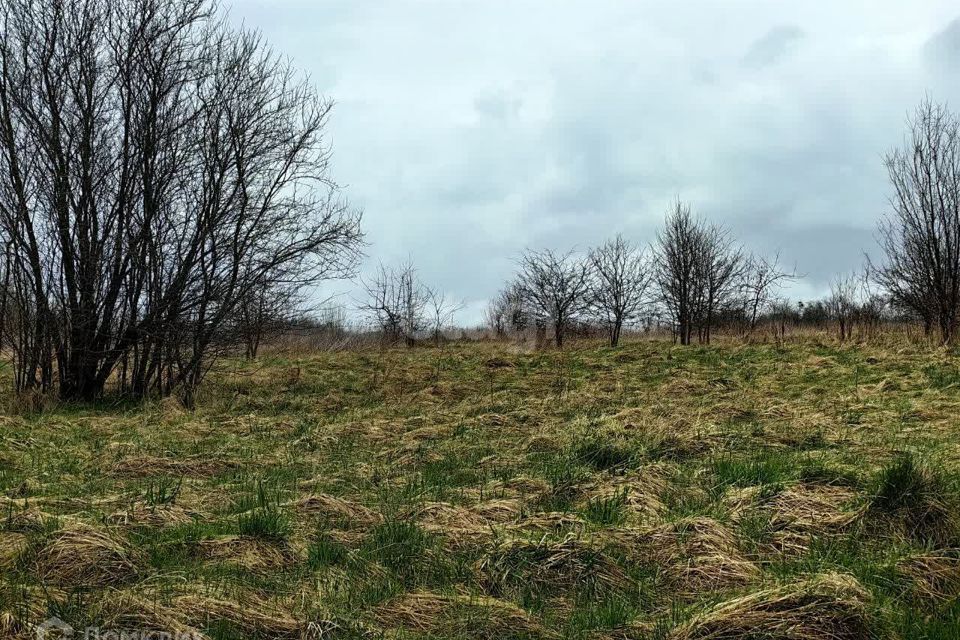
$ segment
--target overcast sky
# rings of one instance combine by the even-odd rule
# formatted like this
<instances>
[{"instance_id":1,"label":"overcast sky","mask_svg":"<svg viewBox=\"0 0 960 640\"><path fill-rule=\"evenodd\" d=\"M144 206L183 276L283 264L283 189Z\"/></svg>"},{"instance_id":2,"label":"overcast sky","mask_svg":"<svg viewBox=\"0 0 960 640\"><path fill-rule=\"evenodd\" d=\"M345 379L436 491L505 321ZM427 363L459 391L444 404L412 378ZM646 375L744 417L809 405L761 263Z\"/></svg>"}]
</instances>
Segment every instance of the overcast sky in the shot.
<instances>
[{"instance_id":1,"label":"overcast sky","mask_svg":"<svg viewBox=\"0 0 960 640\"><path fill-rule=\"evenodd\" d=\"M903 140L907 115L925 95L960 109L960 6L956 2L704 0L686 2L455 0L227 0L231 19L262 31L273 45L311 75L321 93L337 102L331 125L334 179L346 186L350 201L363 209L369 256L365 268L413 257L424 280L467 302L461 323L478 322L484 305L509 276L522 248L586 248L618 232L644 244L651 242L670 202L679 196L706 218L728 225L751 251L776 252L806 276L790 294L804 298L823 293L831 276L860 266L863 252L873 250L875 221L886 209L889 192L881 156Z\"/></svg>"}]
</instances>

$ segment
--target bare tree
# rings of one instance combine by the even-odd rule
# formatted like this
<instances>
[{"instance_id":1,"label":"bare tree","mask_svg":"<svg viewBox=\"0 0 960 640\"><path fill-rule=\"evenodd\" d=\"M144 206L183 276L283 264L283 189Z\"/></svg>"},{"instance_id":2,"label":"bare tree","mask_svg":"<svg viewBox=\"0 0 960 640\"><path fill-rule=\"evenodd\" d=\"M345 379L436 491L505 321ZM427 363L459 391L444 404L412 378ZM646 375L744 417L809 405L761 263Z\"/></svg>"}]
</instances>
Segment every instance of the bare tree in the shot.
<instances>
[{"instance_id":1,"label":"bare tree","mask_svg":"<svg viewBox=\"0 0 960 640\"><path fill-rule=\"evenodd\" d=\"M409 348L415 345L417 335L429 326L428 307L431 301L431 292L420 280L412 261L408 260L396 267L387 267L381 264L377 274L373 279L365 284L367 298L360 306L372 323L378 327L388 341L394 343L402 340Z\"/></svg>"},{"instance_id":2,"label":"bare tree","mask_svg":"<svg viewBox=\"0 0 960 640\"><path fill-rule=\"evenodd\" d=\"M516 289L518 294L534 315L534 320L540 325L549 325L553 332L554 342L558 348L562 348L567 330L571 322L586 306L589 289L589 271L587 263L571 252L560 254L550 250L537 251L527 250L520 258Z\"/></svg>"},{"instance_id":3,"label":"bare tree","mask_svg":"<svg viewBox=\"0 0 960 640\"><path fill-rule=\"evenodd\" d=\"M247 359L256 359L261 345L266 339L275 338L292 325L297 317L302 316L303 297L302 288L299 283L285 283L270 281L269 285L256 289L252 289L240 300L234 317L237 330L241 337Z\"/></svg>"},{"instance_id":4,"label":"bare tree","mask_svg":"<svg viewBox=\"0 0 960 640\"><path fill-rule=\"evenodd\" d=\"M742 251L736 247L728 230L716 225L707 225L702 228L700 235L700 249L695 281L699 289L695 318L701 343L710 344L713 328L719 313L732 307L741 284L744 262Z\"/></svg>"},{"instance_id":5,"label":"bare tree","mask_svg":"<svg viewBox=\"0 0 960 640\"><path fill-rule=\"evenodd\" d=\"M654 254L655 276L658 285L660 300L673 321L675 331L682 345L690 344L699 292L697 279L702 241L702 232L697 221L693 217L689 206L678 200L667 214L664 229L658 233Z\"/></svg>"},{"instance_id":6,"label":"bare tree","mask_svg":"<svg viewBox=\"0 0 960 640\"><path fill-rule=\"evenodd\" d=\"M878 239L885 258L884 264L872 268L873 276L890 294L895 305L910 310L921 319L928 334L936 327L943 342L950 343L955 338L960 317L960 119L946 107L927 100L920 105L909 124L909 138L902 148L891 151L886 157L885 163L894 191L891 201L892 210L879 225Z\"/></svg>"},{"instance_id":7,"label":"bare tree","mask_svg":"<svg viewBox=\"0 0 960 640\"><path fill-rule=\"evenodd\" d=\"M486 325L493 330L495 337L499 339L505 336L509 320L510 312L510 306L505 291L499 293L496 297L490 300L484 312L484 317Z\"/></svg>"},{"instance_id":8,"label":"bare tree","mask_svg":"<svg viewBox=\"0 0 960 640\"><path fill-rule=\"evenodd\" d=\"M462 301L454 301L449 298L448 295L437 289L426 287L434 341L439 344L443 336L443 331L450 323L455 314L465 306Z\"/></svg>"},{"instance_id":9,"label":"bare tree","mask_svg":"<svg viewBox=\"0 0 960 640\"><path fill-rule=\"evenodd\" d=\"M329 175L329 151L324 137L331 106L255 33L231 28L218 16L214 0L7 0L0 9L0 240L12 246L12 289L17 327L6 331L13 344L18 388L50 388L57 380L62 398L94 399L118 368L122 386L137 396L181 390L187 401L214 358L238 342L233 320L241 300L278 282L309 282L352 274L361 240L359 213L349 208Z\"/></svg>"},{"instance_id":10,"label":"bare tree","mask_svg":"<svg viewBox=\"0 0 960 640\"><path fill-rule=\"evenodd\" d=\"M621 333L625 324L635 321L646 303L646 294L651 278L650 261L644 253L621 236L617 236L589 253L588 259L591 270L589 305L592 313L607 333L610 346L615 347L619 344Z\"/></svg>"},{"instance_id":11,"label":"bare tree","mask_svg":"<svg viewBox=\"0 0 960 640\"><path fill-rule=\"evenodd\" d=\"M786 271L781 268L779 252L771 258L753 255L746 261L744 270L743 287L750 333L755 330L758 320L765 312L769 311L778 300L778 295L784 284L794 281L797 277L795 271Z\"/></svg>"},{"instance_id":12,"label":"bare tree","mask_svg":"<svg viewBox=\"0 0 960 640\"><path fill-rule=\"evenodd\" d=\"M690 207L678 200L668 213L664 229L658 235L654 253L655 278L658 285L660 301L673 321L680 344L690 344L695 330L701 343L710 343L713 327L719 314L733 305L740 288L745 263L742 252L734 243L728 230L716 225L710 225L692 215Z\"/></svg>"},{"instance_id":13,"label":"bare tree","mask_svg":"<svg viewBox=\"0 0 960 640\"><path fill-rule=\"evenodd\" d=\"M843 341L852 337L854 319L857 308L857 304L859 285L857 274L839 275L831 283L828 304L832 316L837 323L840 341Z\"/></svg>"}]
</instances>

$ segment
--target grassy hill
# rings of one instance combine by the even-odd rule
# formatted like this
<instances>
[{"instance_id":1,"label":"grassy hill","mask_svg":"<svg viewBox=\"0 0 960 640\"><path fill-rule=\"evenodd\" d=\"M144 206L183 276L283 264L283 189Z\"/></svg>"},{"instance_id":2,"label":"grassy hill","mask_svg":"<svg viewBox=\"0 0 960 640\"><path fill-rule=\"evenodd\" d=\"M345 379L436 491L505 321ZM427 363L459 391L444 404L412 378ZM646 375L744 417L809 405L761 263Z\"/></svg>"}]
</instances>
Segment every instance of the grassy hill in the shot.
<instances>
[{"instance_id":1,"label":"grassy hill","mask_svg":"<svg viewBox=\"0 0 960 640\"><path fill-rule=\"evenodd\" d=\"M732 344L683 348L664 342L634 342L615 350L589 345L558 352L527 352L511 345L476 343L404 350L344 352L227 363L211 374L193 413L168 400L147 406L53 407L39 414L0 413L0 635L33 637L32 626L53 614L77 628L148 629L200 633L209 638L391 637L428 638L956 638L960 630L960 366L948 353L908 345L854 346L807 338L785 346Z\"/></svg>"}]
</instances>

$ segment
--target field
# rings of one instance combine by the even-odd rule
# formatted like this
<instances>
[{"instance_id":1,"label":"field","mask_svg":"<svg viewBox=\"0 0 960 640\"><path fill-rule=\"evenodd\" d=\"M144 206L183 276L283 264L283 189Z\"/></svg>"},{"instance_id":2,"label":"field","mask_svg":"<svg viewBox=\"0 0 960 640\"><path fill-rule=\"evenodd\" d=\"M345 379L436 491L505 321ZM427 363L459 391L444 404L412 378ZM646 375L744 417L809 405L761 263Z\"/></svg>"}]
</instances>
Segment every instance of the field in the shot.
<instances>
[{"instance_id":1,"label":"field","mask_svg":"<svg viewBox=\"0 0 960 640\"><path fill-rule=\"evenodd\" d=\"M782 346L727 343L709 347L677 347L668 342L636 341L614 350L589 344L546 353L493 343L268 357L259 362L225 361L211 375L193 412L169 400L148 405L56 406L30 415L10 408L0 418L0 636L34 637L33 626L53 614L72 626L193 632L209 638L393 637L416 638L956 638L960 632L960 367L949 352L901 343L846 346L815 335Z\"/></svg>"}]
</instances>

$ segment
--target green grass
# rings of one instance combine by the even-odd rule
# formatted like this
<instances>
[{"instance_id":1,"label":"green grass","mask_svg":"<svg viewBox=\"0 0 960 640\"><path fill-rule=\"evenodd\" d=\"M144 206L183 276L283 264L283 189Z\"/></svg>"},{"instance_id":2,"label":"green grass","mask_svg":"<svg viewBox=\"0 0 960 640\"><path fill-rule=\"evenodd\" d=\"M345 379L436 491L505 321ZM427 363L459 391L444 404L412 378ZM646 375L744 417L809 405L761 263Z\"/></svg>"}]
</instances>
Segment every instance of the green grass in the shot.
<instances>
[{"instance_id":1,"label":"green grass","mask_svg":"<svg viewBox=\"0 0 960 640\"><path fill-rule=\"evenodd\" d=\"M960 630L960 566L946 569L942 599L923 598L905 562L917 556L937 558L960 544L955 521L960 493L960 368L953 354L889 338L874 345L837 344L828 336L808 336L777 345L729 342L685 349L667 342L635 341L617 348L577 343L561 354L508 344L466 343L434 348L265 356L257 363L225 360L211 373L193 413L166 404L55 406L38 414L0 414L0 620L23 631L52 612L74 624L108 626L131 620L180 621L218 638L298 636L336 620L342 637L463 638L668 638L677 628L757 594L838 573L856 582L861 607L835 619L838 630L860 615L874 637L949 638ZM54 556L50 547L62 531L78 527L105 535ZM123 571L124 578L93 585L66 569L89 564ZM692 569L718 578L715 585L692 593L683 583ZM808 622L838 615L828 593L810 607ZM746 581L724 582L730 567L717 559L749 564ZM782 638L761 625L752 630L755 637ZM656 534L675 526L682 534L665 541ZM832 528L829 517L846 514L850 523ZM301 373L292 388L285 383L294 367Z\"/></svg>"}]
</instances>

